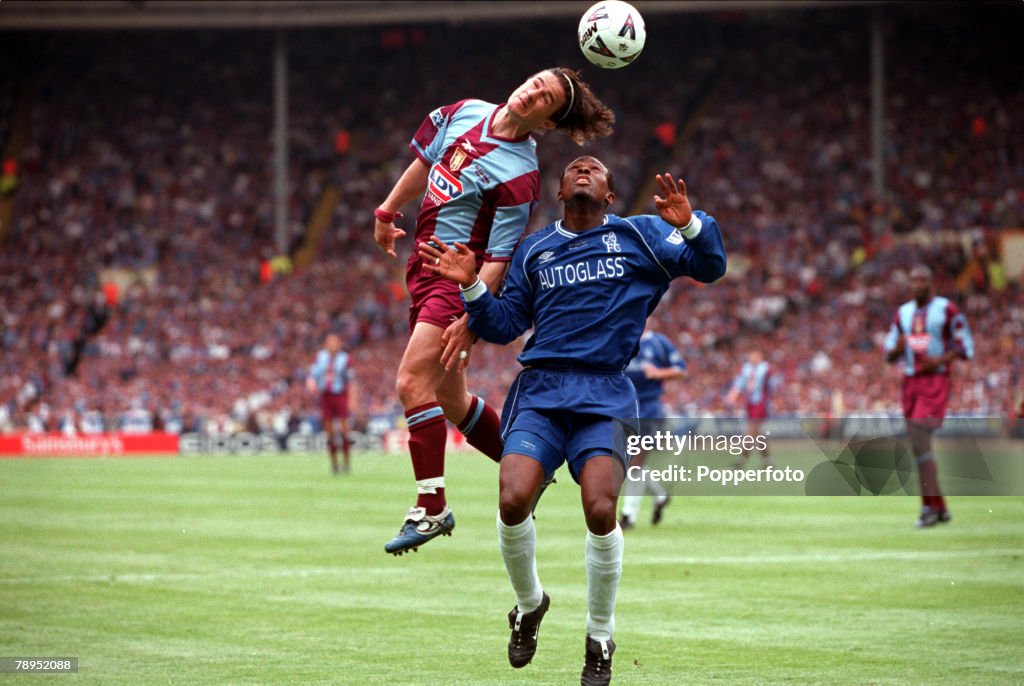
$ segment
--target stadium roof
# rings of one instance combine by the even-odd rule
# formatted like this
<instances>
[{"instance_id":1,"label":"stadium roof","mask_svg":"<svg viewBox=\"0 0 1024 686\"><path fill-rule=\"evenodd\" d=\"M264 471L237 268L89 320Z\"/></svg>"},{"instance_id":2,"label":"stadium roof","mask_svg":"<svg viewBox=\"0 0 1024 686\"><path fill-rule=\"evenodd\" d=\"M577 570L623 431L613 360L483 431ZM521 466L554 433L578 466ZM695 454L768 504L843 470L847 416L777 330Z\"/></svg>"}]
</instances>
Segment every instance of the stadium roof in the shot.
<instances>
[{"instance_id":1,"label":"stadium roof","mask_svg":"<svg viewBox=\"0 0 1024 686\"><path fill-rule=\"evenodd\" d=\"M526 2L462 1L441 0L417 1L264 0L206 1L186 0L3 0L0 4L0 30L151 29L225 28L244 29L271 28L313 28L317 27L446 22L494 21L521 18L576 16L588 5L587 0ZM661 0L654 2L634 0L633 4L646 16L663 13L780 9L872 4L866 0Z\"/></svg>"}]
</instances>

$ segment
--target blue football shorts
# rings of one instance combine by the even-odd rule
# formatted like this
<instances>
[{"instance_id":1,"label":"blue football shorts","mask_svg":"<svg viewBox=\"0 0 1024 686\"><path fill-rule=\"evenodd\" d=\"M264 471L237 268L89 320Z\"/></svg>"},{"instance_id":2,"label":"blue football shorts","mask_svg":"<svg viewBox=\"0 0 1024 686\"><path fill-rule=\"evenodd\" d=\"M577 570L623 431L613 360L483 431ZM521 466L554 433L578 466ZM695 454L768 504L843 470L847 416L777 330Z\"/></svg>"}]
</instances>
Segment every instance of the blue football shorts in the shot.
<instances>
[{"instance_id":1,"label":"blue football shorts","mask_svg":"<svg viewBox=\"0 0 1024 686\"><path fill-rule=\"evenodd\" d=\"M600 373L568 369L526 368L520 373L510 389L502 412L501 433L504 443L504 454L522 454L537 460L543 467L548 480L563 463L568 464L571 476L577 481L585 463L594 456L611 455L626 464L625 437L627 431L635 431L638 409L635 388L622 372Z\"/></svg>"}]
</instances>

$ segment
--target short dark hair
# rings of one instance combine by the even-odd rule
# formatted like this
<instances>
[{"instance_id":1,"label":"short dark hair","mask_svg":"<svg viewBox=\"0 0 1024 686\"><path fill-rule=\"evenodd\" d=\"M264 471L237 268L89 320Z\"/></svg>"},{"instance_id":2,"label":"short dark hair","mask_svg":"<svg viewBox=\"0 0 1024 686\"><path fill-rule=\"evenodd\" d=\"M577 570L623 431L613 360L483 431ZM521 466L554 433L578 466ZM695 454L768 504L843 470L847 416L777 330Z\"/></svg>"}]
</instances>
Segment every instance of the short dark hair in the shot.
<instances>
[{"instance_id":1,"label":"short dark hair","mask_svg":"<svg viewBox=\"0 0 1024 686\"><path fill-rule=\"evenodd\" d=\"M562 83L566 98L565 105L550 118L556 123L555 129L563 132L579 145L583 144L611 134L615 120L614 112L598 98L588 84L582 80L580 72L564 67L554 67L547 70L557 75Z\"/></svg>"},{"instance_id":2,"label":"short dark hair","mask_svg":"<svg viewBox=\"0 0 1024 686\"><path fill-rule=\"evenodd\" d=\"M603 160L591 155L584 155L580 157L589 157L599 162L606 169L606 177L608 188L608 190L614 193L614 187L615 183L613 170L604 163ZM559 186L561 186L565 176L566 171L576 159L564 168L559 181Z\"/></svg>"}]
</instances>

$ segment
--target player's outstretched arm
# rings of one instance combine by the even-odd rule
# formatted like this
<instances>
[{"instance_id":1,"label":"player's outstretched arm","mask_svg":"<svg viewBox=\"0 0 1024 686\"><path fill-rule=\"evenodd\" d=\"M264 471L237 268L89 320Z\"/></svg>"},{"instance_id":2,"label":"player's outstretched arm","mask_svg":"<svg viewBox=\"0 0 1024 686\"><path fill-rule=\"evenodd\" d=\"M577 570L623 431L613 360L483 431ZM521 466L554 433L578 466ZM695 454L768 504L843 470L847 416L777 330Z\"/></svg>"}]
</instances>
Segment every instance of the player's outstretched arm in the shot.
<instances>
[{"instance_id":1,"label":"player's outstretched arm","mask_svg":"<svg viewBox=\"0 0 1024 686\"><path fill-rule=\"evenodd\" d=\"M419 254L424 261L424 268L459 284L469 317L469 328L473 333L490 342L503 345L517 339L532 323L532 298L520 275L523 270L519 251L515 254L501 297L493 296L484 281L477 276L475 256L464 244L455 243L455 250L450 250L445 243L435 236L431 236L429 243L420 243Z\"/></svg>"},{"instance_id":2,"label":"player's outstretched arm","mask_svg":"<svg viewBox=\"0 0 1024 686\"><path fill-rule=\"evenodd\" d=\"M685 275L704 283L711 283L722 277L726 270L726 256L717 222L704 212L695 212L692 208L686 192L686 186L682 179L676 180L669 173L656 175L656 179L664 197L655 194L654 201L661 219L676 228L685 240L685 244L676 246L676 252L670 256L666 255L675 265L669 268L673 273L673 277Z\"/></svg>"},{"instance_id":3,"label":"player's outstretched arm","mask_svg":"<svg viewBox=\"0 0 1024 686\"><path fill-rule=\"evenodd\" d=\"M645 378L654 380L665 381L683 378L686 374L685 370L680 368L671 366L667 367L660 367L650 364L645 364L643 367Z\"/></svg>"},{"instance_id":4,"label":"player's outstretched arm","mask_svg":"<svg viewBox=\"0 0 1024 686\"><path fill-rule=\"evenodd\" d=\"M468 366L472 345L477 341L477 336L469 330L468 315L464 315L460 319L449 326L442 335L442 343L444 347L441 356L441 362L447 372L456 366L463 368ZM496 294L501 287L508 269L508 262L499 262L493 261L484 263L477 275L492 294Z\"/></svg>"},{"instance_id":5,"label":"player's outstretched arm","mask_svg":"<svg viewBox=\"0 0 1024 686\"><path fill-rule=\"evenodd\" d=\"M423 161L417 158L409 166L396 183L388 197L375 212L375 220L374 237L375 241L382 250L393 258L397 257L394 247L395 240L405 236L406 232L394 225L394 220L402 216L398 210L406 204L423 193L426 189L429 169Z\"/></svg>"}]
</instances>

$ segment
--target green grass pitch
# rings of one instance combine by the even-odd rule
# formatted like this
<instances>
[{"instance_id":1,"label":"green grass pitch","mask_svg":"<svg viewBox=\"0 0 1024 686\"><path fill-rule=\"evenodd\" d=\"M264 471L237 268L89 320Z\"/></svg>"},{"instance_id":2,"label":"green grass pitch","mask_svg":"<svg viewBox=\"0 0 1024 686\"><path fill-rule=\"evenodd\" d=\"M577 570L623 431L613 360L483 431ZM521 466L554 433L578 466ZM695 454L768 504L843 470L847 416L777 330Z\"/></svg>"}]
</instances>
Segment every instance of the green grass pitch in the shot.
<instances>
[{"instance_id":1,"label":"green grass pitch","mask_svg":"<svg viewBox=\"0 0 1024 686\"><path fill-rule=\"evenodd\" d=\"M482 456L453 454L448 461L448 495L458 522L453 538L441 538L400 559L385 555L382 544L396 531L414 491L407 457L357 453L352 475L331 478L325 456L0 460L0 656L79 656L78 675L0 676L2 682L126 684L577 684L583 656L586 591L583 552L584 529L577 487L563 469L538 508L539 571L552 602L533 664L515 671L506 664L507 614L514 601L495 541L497 468ZM696 497L675 499L657 529L644 520L627 534L624 572L618 596L614 683L629 684L1010 684L1024 681L1024 497L952 498L953 523L930 530L913 530L917 499L905 497Z\"/></svg>"}]
</instances>

